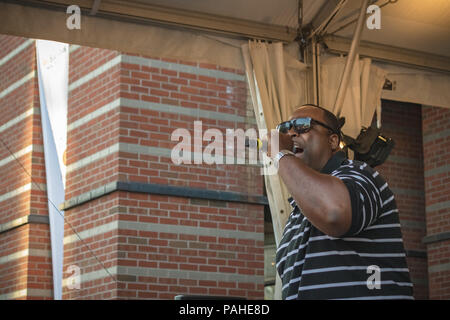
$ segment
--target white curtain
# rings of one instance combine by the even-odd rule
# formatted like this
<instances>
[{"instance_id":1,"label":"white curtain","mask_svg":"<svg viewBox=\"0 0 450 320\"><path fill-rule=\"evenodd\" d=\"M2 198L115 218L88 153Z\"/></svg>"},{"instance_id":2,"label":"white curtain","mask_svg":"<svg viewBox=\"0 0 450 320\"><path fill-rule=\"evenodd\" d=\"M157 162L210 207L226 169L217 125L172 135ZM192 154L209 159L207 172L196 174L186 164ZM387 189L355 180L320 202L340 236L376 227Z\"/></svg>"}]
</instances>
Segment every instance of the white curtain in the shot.
<instances>
[{"instance_id":1,"label":"white curtain","mask_svg":"<svg viewBox=\"0 0 450 320\"><path fill-rule=\"evenodd\" d=\"M360 132L362 126L367 127L371 124L375 111L377 111L378 126L380 126L381 104L381 93L386 77L386 72L382 69L373 65L370 58L359 59L357 54L355 60L340 116L346 119L345 125L342 129L343 133L352 137L356 138ZM320 105L335 113L334 106L346 60L344 57L331 57L323 59L320 68Z\"/></svg>"},{"instance_id":2,"label":"white curtain","mask_svg":"<svg viewBox=\"0 0 450 320\"><path fill-rule=\"evenodd\" d=\"M306 66L293 56L291 52L295 52L295 48L290 47L284 48L282 43L275 43L271 44L259 41L250 41L242 46L245 65L252 100L257 122L258 129L265 129L269 131L282 121L287 120L294 109L305 102L306 92ZM281 233L289 213L289 205L287 201L288 194L286 189L277 175L265 175L269 204L271 208L276 242L279 243ZM283 201L275 201L280 198Z\"/></svg>"},{"instance_id":3,"label":"white curtain","mask_svg":"<svg viewBox=\"0 0 450 320\"><path fill-rule=\"evenodd\" d=\"M374 64L387 71L387 77L393 84L392 90L382 90L382 98L392 100L446 108L450 108L450 75L448 74L417 69L409 67L398 66L386 63L378 62Z\"/></svg>"},{"instance_id":4,"label":"white curtain","mask_svg":"<svg viewBox=\"0 0 450 320\"><path fill-rule=\"evenodd\" d=\"M56 206L64 202L65 192L65 175L66 167L63 160L63 155L66 148L67 132L67 113L69 44L43 40L36 40L36 46L38 77L44 148L48 203L52 256L53 288L54 300L62 300L63 253L64 221L63 212L58 210Z\"/></svg>"},{"instance_id":5,"label":"white curtain","mask_svg":"<svg viewBox=\"0 0 450 320\"><path fill-rule=\"evenodd\" d=\"M258 128L265 130L269 133L280 122L288 119L292 111L298 106L306 103L306 65L300 62L296 57L297 48L293 46L284 48L282 43L276 43L270 44L258 41L250 41L242 46L245 67ZM276 244L280 242L283 229L291 210L287 199L289 195L287 189L277 174L264 175L269 203L271 211ZM281 299L281 279L276 275L275 299Z\"/></svg>"}]
</instances>

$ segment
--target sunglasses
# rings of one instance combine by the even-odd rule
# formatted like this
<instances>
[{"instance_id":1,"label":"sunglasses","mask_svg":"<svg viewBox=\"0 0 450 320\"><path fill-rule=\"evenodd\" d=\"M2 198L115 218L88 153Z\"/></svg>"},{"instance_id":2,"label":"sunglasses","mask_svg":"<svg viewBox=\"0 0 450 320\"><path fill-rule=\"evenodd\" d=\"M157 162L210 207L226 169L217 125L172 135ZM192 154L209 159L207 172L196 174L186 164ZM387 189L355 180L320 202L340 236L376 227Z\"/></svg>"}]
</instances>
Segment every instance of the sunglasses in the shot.
<instances>
[{"instance_id":1,"label":"sunglasses","mask_svg":"<svg viewBox=\"0 0 450 320\"><path fill-rule=\"evenodd\" d=\"M311 130L312 126L316 124L320 125L326 128L332 132L337 133L336 131L327 125L319 121L313 119L309 117L304 117L306 118L298 118L287 121L281 123L276 127L277 131L284 134L286 133L292 128L299 134L305 133Z\"/></svg>"}]
</instances>

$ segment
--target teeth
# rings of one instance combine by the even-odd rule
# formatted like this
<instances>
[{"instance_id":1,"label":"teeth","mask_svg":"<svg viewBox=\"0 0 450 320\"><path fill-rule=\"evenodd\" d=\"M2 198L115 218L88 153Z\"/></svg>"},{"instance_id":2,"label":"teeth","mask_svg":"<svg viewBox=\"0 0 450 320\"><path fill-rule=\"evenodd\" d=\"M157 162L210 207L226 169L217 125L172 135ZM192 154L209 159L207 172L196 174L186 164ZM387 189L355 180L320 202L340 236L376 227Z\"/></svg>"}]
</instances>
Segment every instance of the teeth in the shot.
<instances>
[{"instance_id":1,"label":"teeth","mask_svg":"<svg viewBox=\"0 0 450 320\"><path fill-rule=\"evenodd\" d=\"M295 153L302 152L303 150L303 149L297 146L294 146L293 149L294 154Z\"/></svg>"}]
</instances>

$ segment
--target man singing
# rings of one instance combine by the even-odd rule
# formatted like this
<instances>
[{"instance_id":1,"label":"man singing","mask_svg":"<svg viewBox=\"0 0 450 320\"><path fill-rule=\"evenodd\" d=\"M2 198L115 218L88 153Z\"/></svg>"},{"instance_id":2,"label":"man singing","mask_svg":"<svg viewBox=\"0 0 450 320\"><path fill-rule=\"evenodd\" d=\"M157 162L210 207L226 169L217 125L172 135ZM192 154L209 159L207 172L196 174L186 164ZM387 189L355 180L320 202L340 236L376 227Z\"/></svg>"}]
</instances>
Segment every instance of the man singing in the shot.
<instances>
[{"instance_id":1,"label":"man singing","mask_svg":"<svg viewBox=\"0 0 450 320\"><path fill-rule=\"evenodd\" d=\"M373 169L363 162L348 160L340 148L340 129L338 119L326 109L313 105L304 105L293 112L290 120L280 123L277 128L279 135L279 154L272 155L279 174L292 196L289 200L293 208L286 225L276 255L276 267L282 280L282 299L413 299L413 292L406 260L395 199L385 180Z\"/></svg>"}]
</instances>

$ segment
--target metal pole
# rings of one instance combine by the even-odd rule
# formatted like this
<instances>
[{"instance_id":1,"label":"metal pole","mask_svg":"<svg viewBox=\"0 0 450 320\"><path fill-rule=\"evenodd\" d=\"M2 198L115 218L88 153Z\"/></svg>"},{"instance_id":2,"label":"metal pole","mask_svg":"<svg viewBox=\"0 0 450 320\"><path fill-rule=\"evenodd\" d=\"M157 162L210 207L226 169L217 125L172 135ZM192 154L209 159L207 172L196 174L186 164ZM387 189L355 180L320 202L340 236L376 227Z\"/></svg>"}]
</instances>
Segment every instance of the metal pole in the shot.
<instances>
[{"instance_id":1,"label":"metal pole","mask_svg":"<svg viewBox=\"0 0 450 320\"><path fill-rule=\"evenodd\" d=\"M321 88L321 76L320 78L321 73L320 54L320 44L316 42L316 63L317 75L316 79L317 83L316 87L317 91L316 96L317 94L317 103L319 106L321 102L320 98L321 94L320 90Z\"/></svg>"},{"instance_id":2,"label":"metal pole","mask_svg":"<svg viewBox=\"0 0 450 320\"><path fill-rule=\"evenodd\" d=\"M312 47L312 59L313 79L313 103L317 105L318 101L317 92L317 68L316 61L317 63L316 56L316 40L314 36L312 39L311 45Z\"/></svg>"},{"instance_id":3,"label":"metal pole","mask_svg":"<svg viewBox=\"0 0 450 320\"><path fill-rule=\"evenodd\" d=\"M369 0L362 0L362 3L359 15L351 45L350 50L348 54L342 77L338 91L334 109L335 114L339 117L340 115L348 85L356 54L364 23L367 8Z\"/></svg>"}]
</instances>

